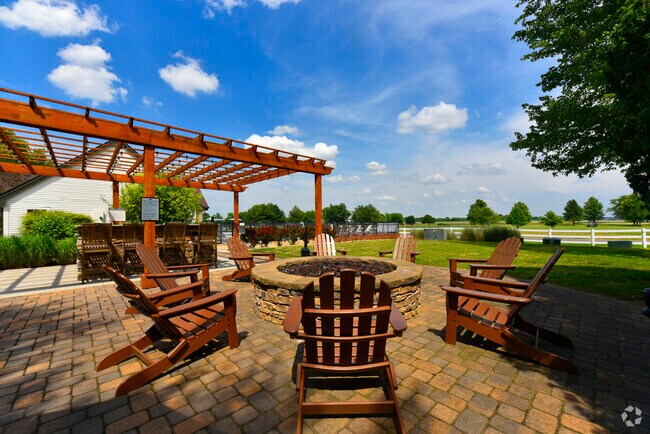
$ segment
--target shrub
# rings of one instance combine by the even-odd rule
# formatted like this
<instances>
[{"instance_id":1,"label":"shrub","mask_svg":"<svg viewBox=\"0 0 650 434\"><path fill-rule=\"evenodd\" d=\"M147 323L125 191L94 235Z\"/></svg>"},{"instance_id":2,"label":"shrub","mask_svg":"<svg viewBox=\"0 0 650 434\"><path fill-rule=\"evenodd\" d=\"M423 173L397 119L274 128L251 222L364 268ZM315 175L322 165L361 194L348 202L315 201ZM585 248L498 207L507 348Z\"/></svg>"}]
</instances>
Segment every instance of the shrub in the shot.
<instances>
[{"instance_id":1,"label":"shrub","mask_svg":"<svg viewBox=\"0 0 650 434\"><path fill-rule=\"evenodd\" d=\"M479 229L471 228L464 228L461 234L460 235L459 239L463 241L482 241L484 240L483 235L483 231Z\"/></svg>"},{"instance_id":2,"label":"shrub","mask_svg":"<svg viewBox=\"0 0 650 434\"><path fill-rule=\"evenodd\" d=\"M55 241L56 259L56 263L59 265L73 264L76 263L77 255L77 251L76 238L66 238L68 239L58 240Z\"/></svg>"},{"instance_id":3,"label":"shrub","mask_svg":"<svg viewBox=\"0 0 650 434\"><path fill-rule=\"evenodd\" d=\"M76 238L69 238L61 240L53 240L50 236L44 235L33 234L20 236L0 237L0 269L9 269L30 267L39 267L57 264L62 265L76 263Z\"/></svg>"},{"instance_id":4,"label":"shrub","mask_svg":"<svg viewBox=\"0 0 650 434\"><path fill-rule=\"evenodd\" d=\"M295 245L295 244L300 237L300 233L301 227L296 225L290 225L292 226L287 226L285 229L285 234L286 238L284 239L288 240L291 245Z\"/></svg>"},{"instance_id":5,"label":"shrub","mask_svg":"<svg viewBox=\"0 0 650 434\"><path fill-rule=\"evenodd\" d=\"M41 267L55 262L57 254L54 240L49 235L34 234L30 235L25 235L21 237L21 243L23 247L24 257L25 262L23 266L28 267Z\"/></svg>"},{"instance_id":6,"label":"shrub","mask_svg":"<svg viewBox=\"0 0 650 434\"><path fill-rule=\"evenodd\" d=\"M251 248L255 248L256 246L259 242L259 238L257 229L252 227L249 227L245 229L245 230L240 236L240 238L251 246Z\"/></svg>"},{"instance_id":7,"label":"shrub","mask_svg":"<svg viewBox=\"0 0 650 434\"><path fill-rule=\"evenodd\" d=\"M286 239L287 239L287 228L283 228L275 227L275 235L273 240L277 243L278 246L281 246L282 242Z\"/></svg>"},{"instance_id":8,"label":"shrub","mask_svg":"<svg viewBox=\"0 0 650 434\"><path fill-rule=\"evenodd\" d=\"M483 231L483 235L484 241L495 242L499 242L507 238L514 237L521 237L520 232L516 229L510 227L500 226L495 226L486 229Z\"/></svg>"},{"instance_id":9,"label":"shrub","mask_svg":"<svg viewBox=\"0 0 650 434\"><path fill-rule=\"evenodd\" d=\"M270 242L275 240L276 234L276 226L261 226L257 231L259 242L266 248Z\"/></svg>"},{"instance_id":10,"label":"shrub","mask_svg":"<svg viewBox=\"0 0 650 434\"><path fill-rule=\"evenodd\" d=\"M87 215L62 211L34 211L24 215L21 222L21 235L46 235L55 240L76 237L76 227L84 223L92 223L93 219Z\"/></svg>"}]
</instances>

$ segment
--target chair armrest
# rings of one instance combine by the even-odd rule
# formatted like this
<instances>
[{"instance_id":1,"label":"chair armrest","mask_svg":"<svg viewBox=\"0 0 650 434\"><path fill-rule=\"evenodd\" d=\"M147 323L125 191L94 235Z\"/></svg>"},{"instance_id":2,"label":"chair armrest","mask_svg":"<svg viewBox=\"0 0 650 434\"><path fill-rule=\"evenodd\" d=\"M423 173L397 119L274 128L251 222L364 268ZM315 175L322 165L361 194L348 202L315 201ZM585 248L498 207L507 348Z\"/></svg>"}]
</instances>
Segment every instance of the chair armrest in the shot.
<instances>
[{"instance_id":1,"label":"chair armrest","mask_svg":"<svg viewBox=\"0 0 650 434\"><path fill-rule=\"evenodd\" d=\"M509 296L511 295L496 294L472 290L449 286L444 286L440 287L447 293L447 296L461 296L483 300L491 301L501 303L523 305L530 303L532 299L523 297Z\"/></svg>"},{"instance_id":2,"label":"chair armrest","mask_svg":"<svg viewBox=\"0 0 650 434\"><path fill-rule=\"evenodd\" d=\"M399 310L394 303L391 304L390 323L392 327L394 332L397 336L401 336L401 335L407 328L407 324L405 319L403 315Z\"/></svg>"},{"instance_id":3,"label":"chair armrest","mask_svg":"<svg viewBox=\"0 0 650 434\"><path fill-rule=\"evenodd\" d=\"M254 257L259 256L267 256L270 262L275 260L275 253L252 253L250 254Z\"/></svg>"},{"instance_id":4,"label":"chair armrest","mask_svg":"<svg viewBox=\"0 0 650 434\"><path fill-rule=\"evenodd\" d=\"M347 255L347 250L344 250L336 249L336 252L341 253L343 255Z\"/></svg>"},{"instance_id":5,"label":"chair armrest","mask_svg":"<svg viewBox=\"0 0 650 434\"><path fill-rule=\"evenodd\" d=\"M410 256L413 258L416 256L421 254L421 252L413 252L409 254L411 255Z\"/></svg>"},{"instance_id":6,"label":"chair armrest","mask_svg":"<svg viewBox=\"0 0 650 434\"><path fill-rule=\"evenodd\" d=\"M293 338L297 336L299 330L302 314L302 296L297 296L292 299L289 309L284 319L283 327L284 331L288 334Z\"/></svg>"},{"instance_id":7,"label":"chair armrest","mask_svg":"<svg viewBox=\"0 0 650 434\"><path fill-rule=\"evenodd\" d=\"M513 265L509 265L489 264L470 264L470 276L476 276L478 270L511 270L517 268Z\"/></svg>"},{"instance_id":8,"label":"chair armrest","mask_svg":"<svg viewBox=\"0 0 650 434\"><path fill-rule=\"evenodd\" d=\"M185 265L167 266L165 267L169 270L174 270L193 269L199 269L203 266L206 265L210 266L207 264L202 263L200 264L189 264Z\"/></svg>"},{"instance_id":9,"label":"chair armrest","mask_svg":"<svg viewBox=\"0 0 650 434\"><path fill-rule=\"evenodd\" d=\"M485 263L488 261L485 259L472 259L452 258L448 258L449 262L449 268L451 272L456 272L458 263Z\"/></svg>"},{"instance_id":10,"label":"chair armrest","mask_svg":"<svg viewBox=\"0 0 650 434\"><path fill-rule=\"evenodd\" d=\"M184 271L165 273L143 273L148 278L154 279L159 278L173 278L186 277L190 276L195 275L201 271L199 270L194 270L190 271Z\"/></svg>"},{"instance_id":11,"label":"chair armrest","mask_svg":"<svg viewBox=\"0 0 650 434\"><path fill-rule=\"evenodd\" d=\"M183 295L187 294L187 298L197 296L202 297L202 289L205 284L205 279L201 279L201 280L183 285L179 286L176 288L164 291L159 291L153 294L147 296L151 301L155 302L161 299L166 298L172 297L178 295Z\"/></svg>"},{"instance_id":12,"label":"chair armrest","mask_svg":"<svg viewBox=\"0 0 650 434\"><path fill-rule=\"evenodd\" d=\"M378 252L378 253L380 257L385 257L385 255L392 254L392 251L382 251Z\"/></svg>"},{"instance_id":13,"label":"chair armrest","mask_svg":"<svg viewBox=\"0 0 650 434\"><path fill-rule=\"evenodd\" d=\"M228 257L229 260L253 260L253 257L251 256L244 256L240 257Z\"/></svg>"},{"instance_id":14,"label":"chair armrest","mask_svg":"<svg viewBox=\"0 0 650 434\"><path fill-rule=\"evenodd\" d=\"M518 289L524 289L528 288L529 284L528 283L512 281L508 280L508 281L497 279L485 278L474 276L464 276L464 285L468 285L471 286L475 284L478 284L491 286L506 287Z\"/></svg>"},{"instance_id":15,"label":"chair armrest","mask_svg":"<svg viewBox=\"0 0 650 434\"><path fill-rule=\"evenodd\" d=\"M188 313L192 313L199 309L212 306L219 303L228 301L229 298L234 300L237 290L231 290L225 291L187 303L164 310L159 313L160 317L165 318L174 317Z\"/></svg>"}]
</instances>

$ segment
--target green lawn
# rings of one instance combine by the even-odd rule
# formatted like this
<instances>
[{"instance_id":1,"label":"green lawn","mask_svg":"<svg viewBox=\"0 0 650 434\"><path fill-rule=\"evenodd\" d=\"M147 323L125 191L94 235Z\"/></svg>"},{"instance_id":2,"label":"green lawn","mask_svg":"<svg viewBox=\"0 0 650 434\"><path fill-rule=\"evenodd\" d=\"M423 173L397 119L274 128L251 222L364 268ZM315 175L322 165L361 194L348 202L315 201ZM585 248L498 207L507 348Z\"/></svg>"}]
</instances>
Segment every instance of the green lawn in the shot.
<instances>
[{"instance_id":1,"label":"green lawn","mask_svg":"<svg viewBox=\"0 0 650 434\"><path fill-rule=\"evenodd\" d=\"M631 229L639 230L643 227L650 230L650 222L645 222L640 226L631 224L633 223L616 221L617 222L599 222L596 231L600 230ZM458 228L470 226L468 222L443 222L438 224L430 225L417 224L413 225L402 225L405 227L411 227L419 229L426 228L451 227ZM584 221L582 222L577 222L575 226L569 222L565 222L558 225L553 230L588 230L592 229L586 226L588 222ZM541 223L533 222L520 228L521 229L535 229L548 230L549 227ZM497 226L509 226L502 222L495 225Z\"/></svg>"},{"instance_id":2,"label":"green lawn","mask_svg":"<svg viewBox=\"0 0 650 434\"><path fill-rule=\"evenodd\" d=\"M550 283L624 299L642 299L642 289L650 286L650 250L637 247L630 249L614 249L603 246L564 245L565 252L552 271L549 279ZM418 240L418 246L421 253L417 258L418 264L448 267L448 258L488 258L497 243L477 242ZM531 243L524 243L514 263L517 267L510 275L527 279L531 279L556 249L557 247ZM377 251L392 250L395 240L369 240L337 243L337 248L348 250L348 255L363 256L377 256ZM295 257L300 255L300 245L261 249L257 251L274 251L278 258Z\"/></svg>"}]
</instances>

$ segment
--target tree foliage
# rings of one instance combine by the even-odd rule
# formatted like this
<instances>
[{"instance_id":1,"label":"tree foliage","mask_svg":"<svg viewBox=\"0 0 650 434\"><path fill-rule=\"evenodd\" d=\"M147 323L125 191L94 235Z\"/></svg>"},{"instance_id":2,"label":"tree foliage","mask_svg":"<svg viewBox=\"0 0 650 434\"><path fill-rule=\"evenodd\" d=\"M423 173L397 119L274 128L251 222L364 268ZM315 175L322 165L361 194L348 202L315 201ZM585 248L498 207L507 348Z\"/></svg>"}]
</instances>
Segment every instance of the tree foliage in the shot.
<instances>
[{"instance_id":1,"label":"tree foliage","mask_svg":"<svg viewBox=\"0 0 650 434\"><path fill-rule=\"evenodd\" d=\"M566 204L564 208L563 218L567 221L571 221L574 226L577 221L584 219L584 212L582 207L578 203L575 199L570 199Z\"/></svg>"},{"instance_id":2,"label":"tree foliage","mask_svg":"<svg viewBox=\"0 0 650 434\"><path fill-rule=\"evenodd\" d=\"M563 222L564 220L553 211L551 210L541 217L541 220L543 224L552 228Z\"/></svg>"},{"instance_id":3,"label":"tree foliage","mask_svg":"<svg viewBox=\"0 0 650 434\"><path fill-rule=\"evenodd\" d=\"M352 221L357 222L371 222L375 223L383 220L383 215L372 203L367 205L360 205L355 208L352 214Z\"/></svg>"},{"instance_id":4,"label":"tree foliage","mask_svg":"<svg viewBox=\"0 0 650 434\"><path fill-rule=\"evenodd\" d=\"M428 224L426 225L434 224L436 221L436 219L430 215L428 214L426 214L421 220L423 224Z\"/></svg>"},{"instance_id":5,"label":"tree foliage","mask_svg":"<svg viewBox=\"0 0 650 434\"><path fill-rule=\"evenodd\" d=\"M247 221L252 222L279 223L285 222L286 216L284 212L275 203L268 203L264 204L256 204L250 207L246 212L245 216Z\"/></svg>"},{"instance_id":6,"label":"tree foliage","mask_svg":"<svg viewBox=\"0 0 650 434\"><path fill-rule=\"evenodd\" d=\"M468 221L472 224L477 225L489 225L495 223L499 221L499 216L488 206L486 202L480 199L477 199L474 204L471 205L467 216Z\"/></svg>"},{"instance_id":7,"label":"tree foliage","mask_svg":"<svg viewBox=\"0 0 650 434\"><path fill-rule=\"evenodd\" d=\"M522 202L516 202L513 206L510 212L505 219L506 223L514 226L518 228L527 224L531 222L532 216L527 205Z\"/></svg>"},{"instance_id":8,"label":"tree foliage","mask_svg":"<svg viewBox=\"0 0 650 434\"><path fill-rule=\"evenodd\" d=\"M406 216L404 220L406 224L412 225L416 223L416 218L412 215Z\"/></svg>"},{"instance_id":9,"label":"tree foliage","mask_svg":"<svg viewBox=\"0 0 650 434\"><path fill-rule=\"evenodd\" d=\"M634 193L629 195L623 195L617 198L610 200L611 207L609 209L617 218L632 222L635 225L640 225L642 221L647 220L650 216L650 210L646 204L639 195Z\"/></svg>"},{"instance_id":10,"label":"tree foliage","mask_svg":"<svg viewBox=\"0 0 650 434\"><path fill-rule=\"evenodd\" d=\"M341 203L337 205L330 204L328 207L323 208L322 211L323 221L331 223L338 223L347 221L351 214L347 207L345 203Z\"/></svg>"},{"instance_id":11,"label":"tree foliage","mask_svg":"<svg viewBox=\"0 0 650 434\"><path fill-rule=\"evenodd\" d=\"M604 218L604 209L603 205L599 200L594 197L589 197L583 206L584 217L592 222L592 224L595 224L597 220Z\"/></svg>"},{"instance_id":12,"label":"tree foliage","mask_svg":"<svg viewBox=\"0 0 650 434\"><path fill-rule=\"evenodd\" d=\"M175 222L182 222L191 223L197 214L203 211L200 202L200 195L192 188L186 188L171 186L155 186L155 196L160 199L160 223ZM141 184L128 184L123 186L120 192L120 206L125 209L127 222L140 222L141 214L141 200L144 195L144 186Z\"/></svg>"},{"instance_id":13,"label":"tree foliage","mask_svg":"<svg viewBox=\"0 0 650 434\"><path fill-rule=\"evenodd\" d=\"M286 221L290 223L299 223L304 222L304 211L302 211L296 204L289 212L287 216Z\"/></svg>"},{"instance_id":14,"label":"tree foliage","mask_svg":"<svg viewBox=\"0 0 650 434\"><path fill-rule=\"evenodd\" d=\"M384 216L384 221L389 222L396 223L400 223L400 224L404 222L404 218L402 214L400 213L386 213Z\"/></svg>"},{"instance_id":15,"label":"tree foliage","mask_svg":"<svg viewBox=\"0 0 650 434\"><path fill-rule=\"evenodd\" d=\"M514 35L514 39L527 43L532 51L524 56L525 60L536 61L552 58L553 64L541 77L540 87L546 94L540 98L540 104L523 104L532 124L528 133L516 133L516 141L510 144L514 150L526 150L534 167L557 174L576 174L581 177L590 176L599 170L621 169L633 191L641 195L646 202L650 202L650 22L650 6L647 0L568 0L562 1L520 0L517 6L524 9L516 22L522 26Z\"/></svg>"}]
</instances>

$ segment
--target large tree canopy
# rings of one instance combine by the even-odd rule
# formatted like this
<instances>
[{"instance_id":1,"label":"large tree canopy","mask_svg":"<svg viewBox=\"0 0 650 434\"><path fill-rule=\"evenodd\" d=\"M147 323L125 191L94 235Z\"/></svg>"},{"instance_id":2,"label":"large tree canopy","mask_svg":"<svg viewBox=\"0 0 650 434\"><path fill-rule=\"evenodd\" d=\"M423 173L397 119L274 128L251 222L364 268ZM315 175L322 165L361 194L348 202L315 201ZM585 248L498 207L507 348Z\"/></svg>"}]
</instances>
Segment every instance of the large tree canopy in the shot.
<instances>
[{"instance_id":1,"label":"large tree canopy","mask_svg":"<svg viewBox=\"0 0 650 434\"><path fill-rule=\"evenodd\" d=\"M540 104L523 104L532 124L529 133L515 133L516 139L510 146L515 150L526 150L534 167L557 174L576 174L581 177L590 176L600 170L621 169L632 189L650 202L650 3L645 0L522 0L516 6L524 8L517 22L523 27L514 34L514 39L527 43L532 51L523 57L527 60L553 59L555 63L541 77L540 87L546 94L540 98Z\"/></svg>"},{"instance_id":2,"label":"large tree canopy","mask_svg":"<svg viewBox=\"0 0 650 434\"><path fill-rule=\"evenodd\" d=\"M202 211L200 203L200 196L194 188L184 188L172 186L155 186L155 194L160 200L160 223L164 223L178 221L190 223L194 220L196 214ZM144 186L141 184L127 184L122 187L120 194L120 201L121 207L125 209L127 221L134 222L140 222L141 204L141 200L144 195Z\"/></svg>"}]
</instances>

